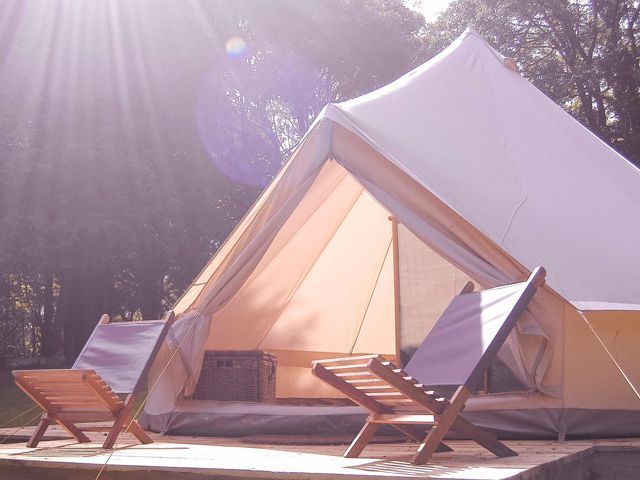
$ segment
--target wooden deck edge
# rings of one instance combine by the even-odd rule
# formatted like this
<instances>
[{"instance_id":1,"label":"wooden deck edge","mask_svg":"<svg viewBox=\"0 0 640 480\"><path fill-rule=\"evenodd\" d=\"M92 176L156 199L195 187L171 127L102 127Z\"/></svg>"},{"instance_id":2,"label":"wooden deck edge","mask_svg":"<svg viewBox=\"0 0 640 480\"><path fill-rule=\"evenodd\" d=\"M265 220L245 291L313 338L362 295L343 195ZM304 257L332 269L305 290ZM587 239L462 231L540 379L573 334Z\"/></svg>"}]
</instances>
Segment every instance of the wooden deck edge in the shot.
<instances>
[{"instance_id":1,"label":"wooden deck edge","mask_svg":"<svg viewBox=\"0 0 640 480\"><path fill-rule=\"evenodd\" d=\"M582 450L578 451L540 465L533 466L525 471L504 479L505 480L562 480L569 477L569 472L573 472L591 458L596 451L597 446L592 446ZM570 477L573 480L590 480L588 475L583 478L579 477Z\"/></svg>"},{"instance_id":2,"label":"wooden deck edge","mask_svg":"<svg viewBox=\"0 0 640 480\"><path fill-rule=\"evenodd\" d=\"M640 446L616 445L594 445L585 449L545 463L540 465L534 466L525 471L503 480L561 480L567 478L574 480L589 480L593 478L592 465L589 464L593 461L597 461L597 457L603 455L624 453L637 455L639 465L640 463Z\"/></svg>"},{"instance_id":3,"label":"wooden deck edge","mask_svg":"<svg viewBox=\"0 0 640 480\"><path fill-rule=\"evenodd\" d=\"M174 480L178 477L182 480L235 480L239 479L268 480L280 479L287 480L318 480L322 479L335 480L370 480L377 478L370 475L353 475L318 473L304 473L274 472L243 470L200 469L173 467L154 467L109 465L99 478L103 480L127 479L144 480ZM27 462L19 461L19 465L7 465L0 461L0 480L57 480L61 478L68 480L93 480L99 471L99 466L90 464L72 464L65 462L48 462L44 465L33 462ZM384 479L397 480L406 480L406 475L400 476L385 476Z\"/></svg>"},{"instance_id":4,"label":"wooden deck edge","mask_svg":"<svg viewBox=\"0 0 640 480\"><path fill-rule=\"evenodd\" d=\"M376 477L378 476L355 474L351 475L323 473L272 472L244 470L225 470L177 468L110 465L100 476L100 480L174 480L178 477L182 480L235 480L239 479L266 480L371 480L382 477L386 480L407 480L407 475ZM0 480L58 480L62 478L66 480L93 480L100 470L96 465L82 464L71 464L65 463L40 465L22 462L19 466L6 465L0 464Z\"/></svg>"},{"instance_id":5,"label":"wooden deck edge","mask_svg":"<svg viewBox=\"0 0 640 480\"><path fill-rule=\"evenodd\" d=\"M360 474L354 469L352 474L320 472L278 472L261 470L158 466L124 465L114 463L108 465L100 477L101 480L127 479L132 480L174 480L178 477L182 480L235 480L240 479L263 480L372 480L376 478L383 478L387 480L407 480L407 475L385 475L380 477L369 474ZM0 480L57 480L61 478L68 480L93 480L103 464L97 463L86 463L66 461L59 461L49 458L35 459L0 457Z\"/></svg>"},{"instance_id":6,"label":"wooden deck edge","mask_svg":"<svg viewBox=\"0 0 640 480\"><path fill-rule=\"evenodd\" d=\"M241 468L232 468L217 466L190 466L187 459L175 465L139 465L133 464L138 456L129 454L135 450L128 450L127 456L114 456L100 478L104 480L160 480L180 478L186 480L214 479L219 480L235 480L243 478L254 480L292 479L309 480L323 479L336 480L407 479L407 471L402 468L396 474L388 469L382 470L379 476L366 467L379 462L371 459L363 459L363 465L344 466L340 473L333 472L279 471L266 470L264 465L252 467L249 459ZM96 452L93 457L83 456L82 450L78 452L80 462L69 458L57 459L55 451L47 458L45 449L24 450L16 454L0 454L0 480L50 480L62 478L70 480L89 480L95 478L107 454ZM626 445L600 445L596 444L538 465L531 466L520 472L508 477L500 477L504 480L554 480L558 479L585 480L589 479L594 466L610 465L614 455L628 455L624 458L633 458L633 463L640 465L640 446ZM416 472L415 478L441 478L442 471L436 471L433 477L425 470ZM35 458L31 456L38 453L43 456ZM211 453L220 456L220 452ZM394 459L386 459L394 463ZM455 477L464 480L462 476ZM170 444L174 447L178 444Z\"/></svg>"}]
</instances>

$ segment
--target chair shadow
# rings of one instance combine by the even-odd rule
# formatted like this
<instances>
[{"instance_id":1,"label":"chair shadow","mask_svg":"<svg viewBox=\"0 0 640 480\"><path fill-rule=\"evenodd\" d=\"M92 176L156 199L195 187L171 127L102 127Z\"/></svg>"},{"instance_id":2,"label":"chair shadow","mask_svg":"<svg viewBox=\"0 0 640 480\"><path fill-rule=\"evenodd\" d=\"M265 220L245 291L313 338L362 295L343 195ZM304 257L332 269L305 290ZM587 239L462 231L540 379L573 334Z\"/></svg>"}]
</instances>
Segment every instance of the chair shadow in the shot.
<instances>
[{"instance_id":1,"label":"chair shadow","mask_svg":"<svg viewBox=\"0 0 640 480\"><path fill-rule=\"evenodd\" d=\"M356 466L348 467L352 469L391 475L406 476L412 478L437 478L441 476L446 478L454 474L458 474L469 469L464 467L454 467L450 466L429 464L423 465L414 465L410 463L411 455L404 457L398 457L391 459L379 460Z\"/></svg>"},{"instance_id":2,"label":"chair shadow","mask_svg":"<svg viewBox=\"0 0 640 480\"><path fill-rule=\"evenodd\" d=\"M11 456L32 457L87 457L105 455L118 452L129 451L135 447L135 451L148 450L148 451L169 450L188 450L189 446L183 446L179 445L173 446L166 445L160 446L155 445L151 446L136 443L118 446L112 449L105 449L100 446L82 446L86 444L75 442L48 447L39 447L26 451L18 452L10 454Z\"/></svg>"},{"instance_id":3,"label":"chair shadow","mask_svg":"<svg viewBox=\"0 0 640 480\"><path fill-rule=\"evenodd\" d=\"M507 478L520 473L527 469L521 466L498 464L490 460L485 462L475 456L470 456L463 465L437 464L429 463L425 465L414 465L410 463L412 455L373 461L369 463L347 467L351 469L378 473L387 475L404 476L411 478L485 478Z\"/></svg>"},{"instance_id":4,"label":"chair shadow","mask_svg":"<svg viewBox=\"0 0 640 480\"><path fill-rule=\"evenodd\" d=\"M97 456L105 454L107 451L99 447L88 446L84 447L83 444L76 442L48 447L38 447L25 451L13 453L10 456L31 457L86 457Z\"/></svg>"}]
</instances>

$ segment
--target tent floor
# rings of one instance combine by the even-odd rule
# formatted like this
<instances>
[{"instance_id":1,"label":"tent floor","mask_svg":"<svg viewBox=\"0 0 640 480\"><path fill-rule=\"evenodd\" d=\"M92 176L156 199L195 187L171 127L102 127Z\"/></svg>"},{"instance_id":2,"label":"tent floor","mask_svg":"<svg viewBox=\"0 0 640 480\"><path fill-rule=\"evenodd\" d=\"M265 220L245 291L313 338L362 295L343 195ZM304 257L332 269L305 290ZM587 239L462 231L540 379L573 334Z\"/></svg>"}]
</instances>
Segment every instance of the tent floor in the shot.
<instances>
[{"instance_id":1,"label":"tent floor","mask_svg":"<svg viewBox=\"0 0 640 480\"><path fill-rule=\"evenodd\" d=\"M139 446L129 434L122 437L112 455L100 448L104 434L90 434L92 444L79 444L69 439L59 440L65 434L54 426L38 448L30 449L14 440L23 440L29 429L20 432L21 438L9 438L0 447L0 479L70 479L93 479L108 459L108 464L100 478L107 479L265 479L359 479L392 478L484 479L488 480L505 479L558 479L585 480L593 478L635 478L640 465L640 439L572 441L562 443L547 441L508 441L508 445L520 453L517 457L497 458L471 442L458 440L449 442L455 451L435 455L428 466L412 466L408 461L416 444L376 444L368 447L363 458L347 459L340 456L345 447L338 445L275 445L243 443L240 439L205 437L172 437L152 434L156 443ZM0 432L3 438L12 431L6 429Z\"/></svg>"},{"instance_id":2,"label":"tent floor","mask_svg":"<svg viewBox=\"0 0 640 480\"><path fill-rule=\"evenodd\" d=\"M233 437L244 437L258 435L296 435L300 433L330 436L355 436L366 420L367 411L360 406L309 405L305 406L226 401L184 400L171 413L152 415L143 412L138 419L142 427L148 430L174 435ZM565 425L568 438L627 438L640 436L640 411L572 409L559 409L556 398L540 397L535 408L524 410L515 407L522 399L531 402L531 397L526 394L498 394L471 398L465 407L464 416L477 425L492 429L503 439L517 440L522 439L552 440L557 438L559 425ZM498 402L498 410L488 409L483 403L489 399ZM379 433L397 435L392 427L383 426Z\"/></svg>"}]
</instances>

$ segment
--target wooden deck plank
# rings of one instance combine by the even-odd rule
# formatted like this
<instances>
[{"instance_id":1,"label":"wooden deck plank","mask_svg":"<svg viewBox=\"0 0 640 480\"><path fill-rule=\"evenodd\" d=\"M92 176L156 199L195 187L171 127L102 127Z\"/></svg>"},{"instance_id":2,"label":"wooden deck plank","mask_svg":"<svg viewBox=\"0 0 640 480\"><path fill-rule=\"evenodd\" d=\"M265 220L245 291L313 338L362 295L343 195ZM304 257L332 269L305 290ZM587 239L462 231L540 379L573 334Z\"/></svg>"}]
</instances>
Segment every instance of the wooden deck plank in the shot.
<instances>
[{"instance_id":1,"label":"wooden deck plank","mask_svg":"<svg viewBox=\"0 0 640 480\"><path fill-rule=\"evenodd\" d=\"M428 465L412 466L409 461L416 448L416 443L394 444L370 444L367 450L367 458L342 459L343 445L272 445L243 443L241 439L200 437L176 437L151 434L156 444L140 445L128 433L119 442L102 479L119 478L165 480L184 473L184 478L321 479L359 480L400 478L477 479L496 480L500 479L520 480L540 478L563 478L546 476L549 472L587 457L596 448L634 448L640 450L640 439L627 440L570 441L562 443L547 441L511 441L505 442L520 453L519 457L497 458L472 442L456 440L449 441L456 451L435 454ZM96 470L106 461L108 452L100 448L105 435L90 432L91 444L79 444L70 439L48 441L46 435L38 448L28 449L22 444L10 443L0 445L0 478L39 478L43 480L60 477L63 470L66 479L94 478ZM66 435L59 427L53 426L48 435ZM11 432L0 431L0 438Z\"/></svg>"}]
</instances>

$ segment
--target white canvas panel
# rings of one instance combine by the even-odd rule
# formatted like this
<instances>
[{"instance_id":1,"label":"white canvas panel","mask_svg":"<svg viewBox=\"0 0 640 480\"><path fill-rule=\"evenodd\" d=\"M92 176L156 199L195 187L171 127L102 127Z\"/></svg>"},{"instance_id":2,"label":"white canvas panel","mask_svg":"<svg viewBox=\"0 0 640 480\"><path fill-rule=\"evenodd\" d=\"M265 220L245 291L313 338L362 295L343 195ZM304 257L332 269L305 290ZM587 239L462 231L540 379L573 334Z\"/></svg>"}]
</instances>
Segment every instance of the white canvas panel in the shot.
<instances>
[{"instance_id":1,"label":"white canvas panel","mask_svg":"<svg viewBox=\"0 0 640 480\"><path fill-rule=\"evenodd\" d=\"M468 31L436 58L389 85L362 97L334 106L330 116L366 140L388 159L418 182L528 269L542 264L549 268L548 285L576 305L589 305L593 308L623 309L640 304L640 253L636 240L640 235L640 171L597 138L522 77L503 65L500 56L472 31Z\"/></svg>"}]
</instances>

